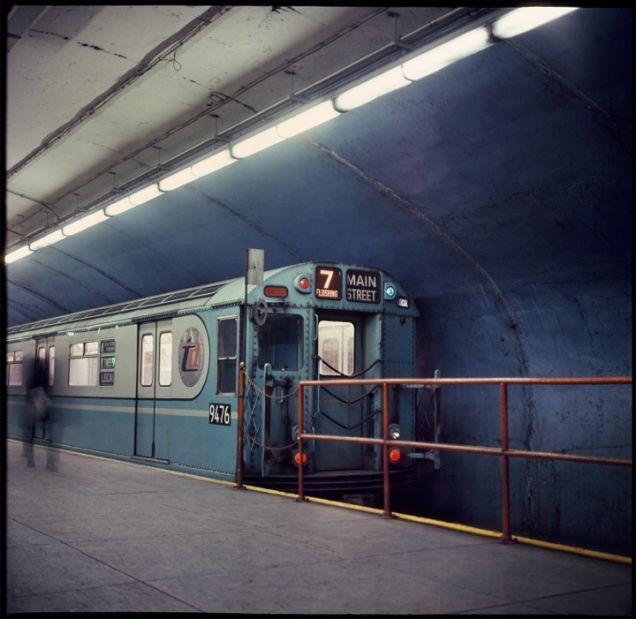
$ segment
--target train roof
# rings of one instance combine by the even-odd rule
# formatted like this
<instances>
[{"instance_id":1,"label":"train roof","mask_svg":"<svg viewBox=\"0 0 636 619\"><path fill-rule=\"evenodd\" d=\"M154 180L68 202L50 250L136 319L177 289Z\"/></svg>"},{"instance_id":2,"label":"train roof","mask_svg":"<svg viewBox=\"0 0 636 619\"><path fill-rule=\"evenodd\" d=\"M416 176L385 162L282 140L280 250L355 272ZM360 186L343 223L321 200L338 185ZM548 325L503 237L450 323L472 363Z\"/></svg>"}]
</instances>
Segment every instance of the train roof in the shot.
<instances>
[{"instance_id":1,"label":"train roof","mask_svg":"<svg viewBox=\"0 0 636 619\"><path fill-rule=\"evenodd\" d=\"M72 330L77 331L92 329L97 326L104 327L138 322L151 318L158 319L219 305L232 305L243 301L245 290L245 277L241 276L226 280L95 308L80 311L14 326L7 329L7 335L10 340L25 335L43 335ZM264 272L264 281L280 273L290 269L303 269L310 265L321 264L338 266L340 263L322 261L309 262L272 269ZM360 267L362 269L372 268L387 275L385 271L371 267ZM354 268L358 265L345 265Z\"/></svg>"}]
</instances>

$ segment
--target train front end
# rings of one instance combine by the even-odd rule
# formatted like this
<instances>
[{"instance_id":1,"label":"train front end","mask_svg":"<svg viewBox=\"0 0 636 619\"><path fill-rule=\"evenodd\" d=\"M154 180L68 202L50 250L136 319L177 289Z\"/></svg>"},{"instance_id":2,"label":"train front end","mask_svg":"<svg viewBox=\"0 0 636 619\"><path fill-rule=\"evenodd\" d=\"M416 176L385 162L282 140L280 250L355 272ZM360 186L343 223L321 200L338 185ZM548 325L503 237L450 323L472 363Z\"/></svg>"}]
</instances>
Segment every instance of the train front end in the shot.
<instances>
[{"instance_id":1,"label":"train front end","mask_svg":"<svg viewBox=\"0 0 636 619\"><path fill-rule=\"evenodd\" d=\"M340 441L304 440L303 461L298 455L298 384L300 380L320 380L327 384L303 388L304 433L341 437L382 438L382 388L372 384L328 385L335 379L368 379L410 377L415 376L415 319L419 315L412 300L392 277L379 269L332 263L307 263L264 273L263 284L247 286L243 349L246 366L244 465L246 481L286 490L296 491L297 467L303 466L305 491L316 494L353 494L378 492L382 487L382 459L380 446ZM389 432L392 438L416 440L416 395L413 389L391 387L389 393ZM416 473L415 461L408 450L400 449L391 453L391 479L393 485L414 482Z\"/></svg>"}]
</instances>

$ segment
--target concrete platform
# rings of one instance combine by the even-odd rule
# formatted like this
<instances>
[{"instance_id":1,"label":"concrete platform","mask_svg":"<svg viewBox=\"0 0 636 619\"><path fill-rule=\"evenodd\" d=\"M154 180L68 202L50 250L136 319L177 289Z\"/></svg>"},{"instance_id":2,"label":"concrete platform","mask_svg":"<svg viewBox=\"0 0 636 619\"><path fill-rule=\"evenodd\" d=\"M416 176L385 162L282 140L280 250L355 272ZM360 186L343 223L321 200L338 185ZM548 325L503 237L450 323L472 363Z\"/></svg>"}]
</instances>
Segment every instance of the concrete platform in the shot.
<instances>
[{"instance_id":1,"label":"concrete platform","mask_svg":"<svg viewBox=\"0 0 636 619\"><path fill-rule=\"evenodd\" d=\"M46 469L46 447L35 447L36 467L28 468L19 442L7 441L7 612L173 612L430 614L566 614L631 615L631 566L517 544L507 545L483 537L311 502L299 503L290 498L246 490L131 463L101 459L65 452L59 453L57 473Z\"/></svg>"}]
</instances>

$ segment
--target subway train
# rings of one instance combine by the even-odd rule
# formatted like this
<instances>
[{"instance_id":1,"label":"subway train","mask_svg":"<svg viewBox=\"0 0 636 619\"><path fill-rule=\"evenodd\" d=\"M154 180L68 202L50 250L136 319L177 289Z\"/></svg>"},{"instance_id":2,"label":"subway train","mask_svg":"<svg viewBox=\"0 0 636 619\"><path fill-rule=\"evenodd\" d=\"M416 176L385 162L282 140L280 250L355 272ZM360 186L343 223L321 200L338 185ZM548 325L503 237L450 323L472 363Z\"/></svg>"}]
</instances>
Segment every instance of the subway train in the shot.
<instances>
[{"instance_id":1,"label":"subway train","mask_svg":"<svg viewBox=\"0 0 636 619\"><path fill-rule=\"evenodd\" d=\"M8 329L6 375L8 436L22 438L28 391L38 363L45 371L49 400L49 416L34 426L35 442L233 481L237 476L239 373L240 362L245 362L243 482L295 491L299 465L303 467L305 492L351 494L378 491L382 486L381 447L341 442L303 441L306 462L297 458L298 381L310 379L408 377L415 376L415 320L419 314L412 300L390 275L377 268L326 262L311 262L264 271L257 261L242 277L15 326ZM304 388L304 432L309 433L364 437L382 437L382 390L371 385ZM390 436L416 440L418 390L390 388ZM409 484L435 460L431 454L414 454L403 448L391 459L391 484Z\"/></svg>"}]
</instances>

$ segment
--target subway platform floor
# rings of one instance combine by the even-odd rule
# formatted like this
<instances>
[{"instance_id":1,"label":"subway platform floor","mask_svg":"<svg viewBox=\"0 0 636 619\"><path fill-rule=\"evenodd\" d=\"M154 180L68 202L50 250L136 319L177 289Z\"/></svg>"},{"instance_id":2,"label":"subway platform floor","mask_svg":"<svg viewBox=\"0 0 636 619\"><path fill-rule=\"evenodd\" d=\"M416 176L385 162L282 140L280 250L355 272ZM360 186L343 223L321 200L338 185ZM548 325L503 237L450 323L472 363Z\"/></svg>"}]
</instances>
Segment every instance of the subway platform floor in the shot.
<instances>
[{"instance_id":1,"label":"subway platform floor","mask_svg":"<svg viewBox=\"0 0 636 619\"><path fill-rule=\"evenodd\" d=\"M549 614L631 615L631 566L518 544L502 544L492 539L362 512L234 487L129 462L109 460L57 450L57 472L46 469L46 447L35 446L36 467L27 467L20 442L7 440L6 612L171 612L312 614Z\"/></svg>"}]
</instances>

